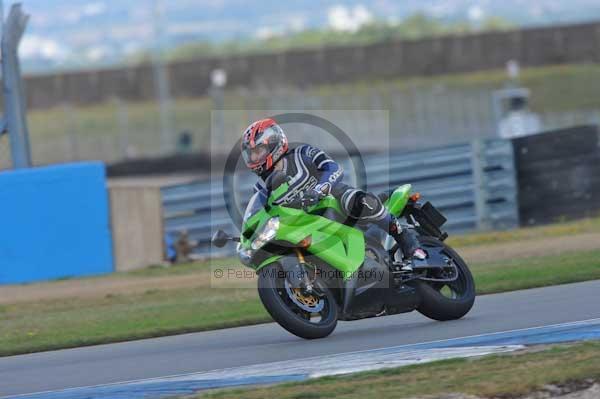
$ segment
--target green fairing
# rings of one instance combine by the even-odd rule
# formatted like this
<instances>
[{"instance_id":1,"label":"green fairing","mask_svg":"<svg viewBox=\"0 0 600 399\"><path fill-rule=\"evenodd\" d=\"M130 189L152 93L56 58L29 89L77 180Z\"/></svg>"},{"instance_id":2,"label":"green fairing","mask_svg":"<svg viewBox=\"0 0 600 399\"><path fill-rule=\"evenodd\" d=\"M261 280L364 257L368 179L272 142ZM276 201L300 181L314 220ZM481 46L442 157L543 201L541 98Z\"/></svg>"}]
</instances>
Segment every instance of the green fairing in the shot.
<instances>
[{"instance_id":1,"label":"green fairing","mask_svg":"<svg viewBox=\"0 0 600 399\"><path fill-rule=\"evenodd\" d=\"M282 196L287 192L289 188L289 184L288 183L284 183L274 190L273 191L270 196L268 200L269 205L271 205L274 201Z\"/></svg>"},{"instance_id":2,"label":"green fairing","mask_svg":"<svg viewBox=\"0 0 600 399\"><path fill-rule=\"evenodd\" d=\"M281 206L271 206L269 212L261 211L248 220L246 226L258 226L257 231L259 231L269 218L279 216L279 227L275 239L288 242L292 244L297 244L307 237L311 236L311 245L307 248L308 252L317 256L335 268L341 271L347 276L358 270L364 259L364 237L361 231L321 216L313 215L302 210ZM274 255L256 267L257 270L281 258ZM242 244L249 249L251 241L242 237ZM325 207L322 203L308 210L310 211Z\"/></svg>"},{"instance_id":3,"label":"green fairing","mask_svg":"<svg viewBox=\"0 0 600 399\"><path fill-rule=\"evenodd\" d=\"M310 236L311 244L307 247L307 251L316 256L343 273L346 278L359 269L364 260L365 253L364 236L361 230L345 225L324 217L309 213L320 209L331 208L343 216L339 201L332 196L325 197L317 204L306 211L283 206L272 205L273 201L282 196L287 190L287 183L272 192L268 200L268 211L264 208L248 218L243 227L244 232L251 230L259 232L270 218L279 216L279 226L275 239L295 244ZM408 201L411 185L405 185L395 190L386 204L389 210L389 204L398 216ZM250 265L257 270L280 259L283 255L274 255L263 261L258 265ZM255 232L249 240L242 234L241 245L246 248L250 248L252 240L256 238Z\"/></svg>"},{"instance_id":4,"label":"green fairing","mask_svg":"<svg viewBox=\"0 0 600 399\"><path fill-rule=\"evenodd\" d=\"M406 206L410 197L410 194L412 186L410 184L406 184L395 189L390 196L385 202L384 204L391 214L398 217L402 212Z\"/></svg>"},{"instance_id":5,"label":"green fairing","mask_svg":"<svg viewBox=\"0 0 600 399\"><path fill-rule=\"evenodd\" d=\"M336 198L330 195L321 200L314 208L311 208L311 210L316 210L326 208L331 208L333 209L341 215L344 215L339 202Z\"/></svg>"},{"instance_id":6,"label":"green fairing","mask_svg":"<svg viewBox=\"0 0 600 399\"><path fill-rule=\"evenodd\" d=\"M259 270L265 266L275 262L283 257L283 255L274 255L261 262L261 264L257 266L256 270L258 271Z\"/></svg>"}]
</instances>

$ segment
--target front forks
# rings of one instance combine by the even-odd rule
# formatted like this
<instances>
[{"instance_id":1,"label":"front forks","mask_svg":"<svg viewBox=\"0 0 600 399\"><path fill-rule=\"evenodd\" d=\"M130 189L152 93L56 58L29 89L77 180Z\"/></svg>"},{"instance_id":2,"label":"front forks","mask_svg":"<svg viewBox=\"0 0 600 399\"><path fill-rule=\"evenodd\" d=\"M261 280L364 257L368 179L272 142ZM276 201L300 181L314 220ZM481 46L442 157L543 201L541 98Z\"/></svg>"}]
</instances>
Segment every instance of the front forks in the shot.
<instances>
[{"instance_id":1,"label":"front forks","mask_svg":"<svg viewBox=\"0 0 600 399\"><path fill-rule=\"evenodd\" d=\"M304 294L321 296L323 295L314 284L317 277L317 270L314 266L314 275L312 279L309 273L309 269L313 266L306 262L303 252L300 248L294 248L295 257L288 256L281 259L281 264L285 274L285 278L293 289L301 289Z\"/></svg>"}]
</instances>

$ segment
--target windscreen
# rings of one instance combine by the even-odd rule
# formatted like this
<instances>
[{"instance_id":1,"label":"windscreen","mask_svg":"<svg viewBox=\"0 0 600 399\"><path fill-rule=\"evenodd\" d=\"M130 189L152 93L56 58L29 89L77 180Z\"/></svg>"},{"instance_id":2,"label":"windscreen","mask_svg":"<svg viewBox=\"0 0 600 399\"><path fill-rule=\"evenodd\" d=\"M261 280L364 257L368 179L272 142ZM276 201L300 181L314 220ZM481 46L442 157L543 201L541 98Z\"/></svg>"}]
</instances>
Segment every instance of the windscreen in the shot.
<instances>
[{"instance_id":1,"label":"windscreen","mask_svg":"<svg viewBox=\"0 0 600 399\"><path fill-rule=\"evenodd\" d=\"M245 224L249 218L264 208L264 207L267 202L267 197L264 191L257 191L250 199L248 204L244 215L243 222Z\"/></svg>"}]
</instances>

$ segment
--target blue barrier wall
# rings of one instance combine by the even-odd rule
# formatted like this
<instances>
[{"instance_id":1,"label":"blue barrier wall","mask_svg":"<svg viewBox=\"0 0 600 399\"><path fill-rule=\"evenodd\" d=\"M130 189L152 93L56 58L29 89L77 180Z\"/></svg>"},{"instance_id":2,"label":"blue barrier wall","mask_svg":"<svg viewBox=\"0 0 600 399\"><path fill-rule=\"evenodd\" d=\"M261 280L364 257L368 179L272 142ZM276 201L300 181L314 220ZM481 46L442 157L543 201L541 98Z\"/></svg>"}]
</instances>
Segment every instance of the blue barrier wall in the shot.
<instances>
[{"instance_id":1,"label":"blue barrier wall","mask_svg":"<svg viewBox=\"0 0 600 399\"><path fill-rule=\"evenodd\" d=\"M109 209L104 164L96 162L88 162L5 172L0 173L0 284L22 283L43 280L108 273L113 272L112 245L109 218Z\"/></svg>"}]
</instances>

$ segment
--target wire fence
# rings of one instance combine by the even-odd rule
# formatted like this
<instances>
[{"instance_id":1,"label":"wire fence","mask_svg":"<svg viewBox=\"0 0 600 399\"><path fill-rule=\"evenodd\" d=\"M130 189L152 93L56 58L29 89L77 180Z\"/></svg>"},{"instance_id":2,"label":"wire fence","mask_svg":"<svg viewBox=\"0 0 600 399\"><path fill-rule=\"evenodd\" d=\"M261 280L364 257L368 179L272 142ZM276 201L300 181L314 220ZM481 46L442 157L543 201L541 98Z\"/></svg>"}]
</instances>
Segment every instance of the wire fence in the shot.
<instances>
[{"instance_id":1,"label":"wire fence","mask_svg":"<svg viewBox=\"0 0 600 399\"><path fill-rule=\"evenodd\" d=\"M245 110L235 118L225 118L221 135L227 142L235 139L251 120L266 117L265 112L277 113L282 110L388 110L390 117L390 142L371 144L381 148L390 146L407 150L420 149L475 140L497 137L497 121L493 112L492 89L474 89L433 87L426 89L386 89L380 87L349 93L342 91L325 94L314 91L284 89L266 92L239 92L226 94L224 105L228 110ZM165 155L161 140L158 106L154 103L130 103L116 99L108 103L84 108L77 108L67 105L54 109L30 113L32 155L35 165L89 159L97 159L111 162L131 158ZM169 116L172 128L169 152L207 150L210 142L211 113L214 103L210 98L173 100ZM538 112L544 130L556 129L580 124L599 123L600 109L589 108L560 112ZM357 113L356 118L350 118L340 127L354 136L370 134L374 126ZM186 134L191 140L188 146L179 145Z\"/></svg>"}]
</instances>

